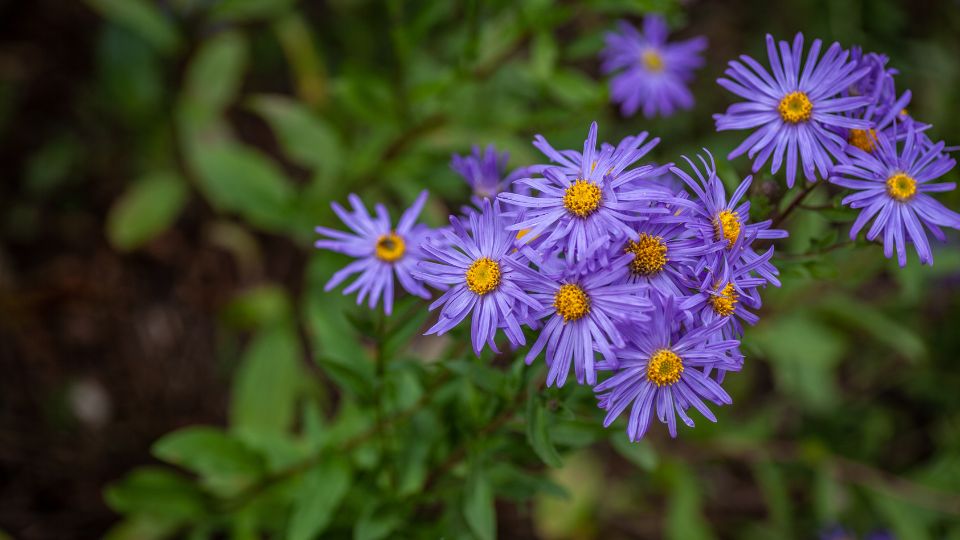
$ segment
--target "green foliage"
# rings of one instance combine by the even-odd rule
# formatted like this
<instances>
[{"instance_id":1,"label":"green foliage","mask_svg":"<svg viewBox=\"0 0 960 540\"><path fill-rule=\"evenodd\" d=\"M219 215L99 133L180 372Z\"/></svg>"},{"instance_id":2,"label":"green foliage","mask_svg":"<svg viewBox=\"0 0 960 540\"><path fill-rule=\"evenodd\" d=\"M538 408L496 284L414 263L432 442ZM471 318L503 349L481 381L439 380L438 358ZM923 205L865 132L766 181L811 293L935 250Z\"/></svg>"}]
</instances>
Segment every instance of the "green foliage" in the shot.
<instances>
[{"instance_id":1,"label":"green foliage","mask_svg":"<svg viewBox=\"0 0 960 540\"><path fill-rule=\"evenodd\" d=\"M729 103L713 81L736 51L757 52L776 15L768 5L683 30L683 20L701 17L671 1L390 2L263 0L190 1L87 0L105 22L96 52L96 86L90 97L104 117L132 135L120 175L131 179L117 194L105 223L105 236L116 250L136 250L186 222L202 232L202 247L229 253L243 287L224 303L218 328L218 367L232 384L226 415L229 427L188 426L158 439L152 454L164 464L137 468L104 489L104 501L122 517L108 539L175 538L491 538L526 534L508 528L521 521L543 538L623 536L682 538L810 538L831 522L846 522L859 531L888 526L901 538L960 537L956 526L960 403L957 393L954 281L960 258L943 249L934 270L888 266L876 244L846 240L854 213L840 205L840 191L822 186L781 223L792 237L776 244L783 288L764 289L761 322L744 335L745 368L724 381L736 404L717 411L718 426L700 418L671 442L655 424L642 443L627 441L623 419L604 430L593 392L582 388L543 389L542 359L526 367L523 349L474 358L463 327L444 337L421 337L434 320L422 300L400 295L390 317L324 287L347 257L309 250L313 225L339 226L328 205L356 191L367 201L383 201L394 216L424 188L432 192L423 219L437 227L467 202L467 190L448 168L449 154L492 143L512 153L511 167L542 161L528 141L539 132L560 148L578 148L591 120L599 120L604 141L647 130L664 139L651 158L663 164L708 146L719 158L739 143L738 134L715 133L709 116ZM685 36L709 31L708 66L696 75L696 109L664 119L619 118L595 58L614 19L661 11ZM832 6L826 15L796 0L781 9L809 33L850 42L848 32L863 33L867 48L886 51L914 85L918 119L950 118L956 46L905 40L889 1L868 1L862 9L882 15L861 29L852 18L857 6ZM37 202L66 187L87 158L86 142L69 133L51 137L29 161L25 192ZM780 218L793 196L780 179L758 174L749 193L752 219ZM745 159L719 163L721 176L731 185L750 171ZM960 136L956 123L941 122L939 136ZM23 226L36 211L25 206L12 219Z\"/></svg>"}]
</instances>

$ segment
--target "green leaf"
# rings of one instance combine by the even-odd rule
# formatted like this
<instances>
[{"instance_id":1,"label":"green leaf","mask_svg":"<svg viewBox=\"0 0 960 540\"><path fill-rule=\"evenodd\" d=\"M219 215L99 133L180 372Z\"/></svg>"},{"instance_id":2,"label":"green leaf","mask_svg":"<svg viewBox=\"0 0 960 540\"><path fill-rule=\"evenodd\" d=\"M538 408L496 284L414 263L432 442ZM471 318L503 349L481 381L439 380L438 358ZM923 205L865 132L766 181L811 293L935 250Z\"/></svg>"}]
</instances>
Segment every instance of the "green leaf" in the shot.
<instances>
[{"instance_id":1,"label":"green leaf","mask_svg":"<svg viewBox=\"0 0 960 540\"><path fill-rule=\"evenodd\" d=\"M775 531L777 537L785 540L794 537L793 533L794 529L792 521L793 511L786 483L782 471L774 462L764 461L754 465L754 474L764 494L764 499L768 507L771 524Z\"/></svg>"},{"instance_id":2,"label":"green leaf","mask_svg":"<svg viewBox=\"0 0 960 540\"><path fill-rule=\"evenodd\" d=\"M130 517L113 526L104 536L104 540L160 540L175 537L175 535L182 526L178 521L169 518L138 514Z\"/></svg>"},{"instance_id":3,"label":"green leaf","mask_svg":"<svg viewBox=\"0 0 960 540\"><path fill-rule=\"evenodd\" d=\"M846 326L869 334L871 338L890 347L907 359L916 361L924 357L927 352L924 340L913 331L908 324L893 319L887 316L874 305L863 302L847 295L834 293L828 296L822 304L822 308L829 317Z\"/></svg>"},{"instance_id":4,"label":"green leaf","mask_svg":"<svg viewBox=\"0 0 960 540\"><path fill-rule=\"evenodd\" d=\"M238 328L249 329L287 321L292 315L292 305L285 288L276 284L264 284L244 291L235 297L225 310L224 317L230 323Z\"/></svg>"},{"instance_id":5,"label":"green leaf","mask_svg":"<svg viewBox=\"0 0 960 540\"><path fill-rule=\"evenodd\" d=\"M563 69L555 71L549 82L545 83L548 91L552 93L561 104L572 107L585 107L590 105L597 104L601 101L601 90L596 82L581 72L571 69Z\"/></svg>"},{"instance_id":6,"label":"green leaf","mask_svg":"<svg viewBox=\"0 0 960 540\"><path fill-rule=\"evenodd\" d=\"M351 472L348 462L340 456L330 456L305 474L301 488L294 503L293 511L287 533L287 540L310 540L319 536L328 526L341 501L348 490L351 480Z\"/></svg>"},{"instance_id":7,"label":"green leaf","mask_svg":"<svg viewBox=\"0 0 960 540\"><path fill-rule=\"evenodd\" d=\"M165 17L155 3L147 0L86 0L88 5L107 19L116 24L130 30L140 36L163 53L172 53L180 46L180 35L172 21Z\"/></svg>"},{"instance_id":8,"label":"green leaf","mask_svg":"<svg viewBox=\"0 0 960 540\"><path fill-rule=\"evenodd\" d=\"M544 463L552 467L558 467L562 466L562 461L551 439L548 424L548 413L542 402L537 397L529 397L527 411L527 440L536 453Z\"/></svg>"},{"instance_id":9,"label":"green leaf","mask_svg":"<svg viewBox=\"0 0 960 540\"><path fill-rule=\"evenodd\" d=\"M930 518L930 513L903 501L899 498L889 494L878 492L873 492L871 498L879 513L883 515L890 528L898 540L924 540L932 537L927 523Z\"/></svg>"},{"instance_id":10,"label":"green leaf","mask_svg":"<svg viewBox=\"0 0 960 540\"><path fill-rule=\"evenodd\" d=\"M387 537L398 527L403 524L402 517L386 508L381 508L374 502L372 502L365 507L355 525L353 535L354 540L380 540Z\"/></svg>"},{"instance_id":11,"label":"green leaf","mask_svg":"<svg viewBox=\"0 0 960 540\"><path fill-rule=\"evenodd\" d=\"M272 127L288 156L300 165L316 169L326 177L335 176L340 170L343 151L339 136L329 123L295 101L285 97L262 95L250 99L250 108L262 116Z\"/></svg>"},{"instance_id":12,"label":"green leaf","mask_svg":"<svg viewBox=\"0 0 960 540\"><path fill-rule=\"evenodd\" d=\"M271 18L287 12L298 0L220 0L211 11L212 17L216 20L236 21L267 18Z\"/></svg>"},{"instance_id":13,"label":"green leaf","mask_svg":"<svg viewBox=\"0 0 960 540\"><path fill-rule=\"evenodd\" d=\"M229 31L218 34L204 43L188 65L185 77L183 99L193 113L206 120L219 115L235 98L239 90L248 55L248 47L245 38L238 32Z\"/></svg>"},{"instance_id":14,"label":"green leaf","mask_svg":"<svg viewBox=\"0 0 960 540\"><path fill-rule=\"evenodd\" d=\"M252 224L266 230L276 231L295 226L291 221L296 200L296 191L274 162L253 148L231 143L223 143L208 148L196 155L201 188L209 201L220 210L237 212Z\"/></svg>"},{"instance_id":15,"label":"green leaf","mask_svg":"<svg viewBox=\"0 0 960 540\"><path fill-rule=\"evenodd\" d=\"M180 466L201 476L205 485L212 491L225 496L233 495L248 487L258 480L263 471L262 459L248 448L240 441L230 436L219 429L211 427L193 426L176 431L164 436L153 445L152 452L158 459Z\"/></svg>"},{"instance_id":16,"label":"green leaf","mask_svg":"<svg viewBox=\"0 0 960 540\"><path fill-rule=\"evenodd\" d=\"M195 484L185 477L168 469L157 467L142 467L134 470L120 481L105 488L104 499L108 506L116 512L124 514L144 514L166 518L180 523L203 516L205 509L205 498Z\"/></svg>"},{"instance_id":17,"label":"green leaf","mask_svg":"<svg viewBox=\"0 0 960 540\"><path fill-rule=\"evenodd\" d=\"M658 457L652 445L647 440L643 440L636 442L631 442L624 431L620 430L609 438L614 449L623 457L632 463L647 471L652 471L658 466Z\"/></svg>"},{"instance_id":18,"label":"green leaf","mask_svg":"<svg viewBox=\"0 0 960 540\"><path fill-rule=\"evenodd\" d=\"M298 336L289 322L268 327L259 332L247 350L235 378L230 411L231 428L246 440L254 443L265 436L283 435L291 430L295 414L296 403L301 385L300 359L302 355Z\"/></svg>"},{"instance_id":19,"label":"green leaf","mask_svg":"<svg viewBox=\"0 0 960 540\"><path fill-rule=\"evenodd\" d=\"M678 462L671 462L668 472L671 486L668 502L668 510L666 518L666 538L673 540L705 540L713 538L708 525L700 510L700 491L696 478L686 466Z\"/></svg>"},{"instance_id":20,"label":"green leaf","mask_svg":"<svg viewBox=\"0 0 960 540\"><path fill-rule=\"evenodd\" d=\"M166 230L177 219L187 199L187 186L181 178L171 172L157 172L148 175L134 183L113 205L107 218L106 228L108 237L113 247L124 251L131 250L142 245Z\"/></svg>"},{"instance_id":21,"label":"green leaf","mask_svg":"<svg viewBox=\"0 0 960 540\"><path fill-rule=\"evenodd\" d=\"M480 471L476 471L471 476L465 488L463 504L463 513L470 530L481 540L493 540L496 536L496 517L493 493L488 480Z\"/></svg>"}]
</instances>

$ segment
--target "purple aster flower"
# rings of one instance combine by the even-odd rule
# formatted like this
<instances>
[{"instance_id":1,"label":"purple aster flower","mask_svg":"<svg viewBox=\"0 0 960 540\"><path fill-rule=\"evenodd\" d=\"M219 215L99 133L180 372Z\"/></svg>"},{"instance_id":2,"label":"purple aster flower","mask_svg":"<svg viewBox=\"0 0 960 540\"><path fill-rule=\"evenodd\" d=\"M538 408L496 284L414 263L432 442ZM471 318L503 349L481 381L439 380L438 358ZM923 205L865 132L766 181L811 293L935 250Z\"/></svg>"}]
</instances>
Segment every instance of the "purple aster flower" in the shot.
<instances>
[{"instance_id":1,"label":"purple aster flower","mask_svg":"<svg viewBox=\"0 0 960 540\"><path fill-rule=\"evenodd\" d=\"M779 42L779 52L772 36L767 35L767 48L773 76L753 58L742 54L739 61L731 61L725 74L728 78L717 79L720 85L748 101L731 105L725 114L714 115L718 131L758 128L729 154L730 160L745 153L753 160L753 171L757 173L772 156L771 172L775 174L780 170L786 153L786 171L788 188L794 185L798 164L808 180L815 181L817 172L822 179L827 177L834 158L842 161L845 141L832 130L839 128L866 130L872 127L869 121L843 116L844 112L856 110L869 104L870 98L865 96L841 97L840 93L861 79L871 69L847 60L850 54L834 42L820 58L821 40L814 40L802 65L803 35L798 33L791 45L784 41Z\"/></svg>"},{"instance_id":2,"label":"purple aster flower","mask_svg":"<svg viewBox=\"0 0 960 540\"><path fill-rule=\"evenodd\" d=\"M605 35L606 46L601 53L603 60L602 68L605 73L620 72L611 79L611 100L621 104L621 113L625 116L631 116L642 106L644 116L649 118L656 115L669 116L677 109L690 109L695 101L686 84L693 78L693 72L704 64L701 54L708 44L706 38L701 36L688 40L672 43L667 42L668 28L664 19L657 15L647 15L644 20L642 33L629 23L621 20L618 25L620 32L610 32Z\"/></svg>"},{"instance_id":3,"label":"purple aster flower","mask_svg":"<svg viewBox=\"0 0 960 540\"><path fill-rule=\"evenodd\" d=\"M430 311L442 306L439 320L426 334L443 334L456 326L472 312L471 331L473 348L478 356L485 342L494 352L498 352L494 339L498 328L502 328L513 346L523 345L525 341L516 313L518 304L525 304L529 309L540 310L542 306L517 286L515 265L510 263L515 259L514 235L505 231L509 221L501 212L499 203L485 198L479 211L468 215L469 226L465 227L458 217L450 216L451 227L441 231L447 241L442 244L429 244L422 246L427 256L436 262L422 261L414 275L433 286L448 290L430 305Z\"/></svg>"},{"instance_id":4,"label":"purple aster flower","mask_svg":"<svg viewBox=\"0 0 960 540\"><path fill-rule=\"evenodd\" d=\"M857 148L850 149L851 162L837 166L830 180L834 184L857 191L843 199L842 204L862 210L851 229L850 238L855 239L860 230L873 218L873 223L866 235L868 240L873 240L883 233L884 253L889 259L896 248L899 266L906 266L906 242L913 242L922 264L933 264L933 256L924 228L928 229L938 240L945 241L945 235L940 227L960 228L960 215L946 208L928 194L949 191L956 188L956 183L930 183L954 167L955 161L943 153L944 143L940 142L927 149L919 140L918 133L909 125L902 149L898 150L897 136L889 137L884 133L877 133L877 148L872 152L865 152Z\"/></svg>"},{"instance_id":5,"label":"purple aster flower","mask_svg":"<svg viewBox=\"0 0 960 540\"><path fill-rule=\"evenodd\" d=\"M607 411L603 426L608 427L627 407L632 405L627 427L627 433L631 441L638 441L645 435L655 411L661 423L666 423L671 436L676 437L677 415L686 426L693 427L694 422L685 412L692 406L711 422L717 421L705 402L721 405L732 403L732 399L722 387L704 373L704 369L724 367L733 371L741 362L734 350L738 346L738 341L716 339L721 322L688 328L682 326L672 298L653 295L658 315L652 323L632 326L626 333L627 345L617 351L619 366L601 366L613 370L613 375L595 387L598 397L599 407Z\"/></svg>"},{"instance_id":6,"label":"purple aster flower","mask_svg":"<svg viewBox=\"0 0 960 540\"><path fill-rule=\"evenodd\" d=\"M369 298L368 305L370 309L375 308L382 294L384 301L384 312L391 315L394 296L394 275L398 279L402 287L411 294L430 299L430 294L419 280L413 277L412 272L423 255L421 248L428 236L429 228L416 222L429 193L425 189L402 215L396 228L392 228L388 210L381 204L375 205L376 217L371 217L357 195L351 193L348 198L354 210L350 213L337 203L332 203L332 209L353 234L323 227L316 227L316 232L329 238L316 241L315 247L342 253L357 259L333 275L325 287L326 292L333 289L352 274L359 273L359 277L342 292L348 294L358 291L357 304L362 303L365 297Z\"/></svg>"},{"instance_id":7,"label":"purple aster flower","mask_svg":"<svg viewBox=\"0 0 960 540\"><path fill-rule=\"evenodd\" d=\"M499 154L493 145L489 145L484 152L477 146L472 147L472 153L466 156L452 155L450 167L456 172L461 175L472 189L474 202L479 208L481 199L496 197L500 193L504 191L516 180L529 174L527 168L520 168L506 175L506 170L509 154L505 152Z\"/></svg>"},{"instance_id":8,"label":"purple aster flower","mask_svg":"<svg viewBox=\"0 0 960 540\"><path fill-rule=\"evenodd\" d=\"M688 220L688 226L696 229L705 241L726 239L727 257L735 266L742 264L752 266L760 257L751 246L755 240L770 240L786 238L789 234L785 230L771 229L771 219L756 223L749 223L750 202L744 198L752 182L752 177L748 176L740 184L728 200L723 182L717 177L715 161L711 153L705 150L709 159L709 164L702 156L698 156L704 171L699 170L693 161L684 157L696 176L696 180L678 167L671 168L671 172L684 181L697 199L693 201L677 200L676 204L685 206L692 211L693 219ZM779 271L768 262L754 266L756 271L775 287L781 285L778 279Z\"/></svg>"},{"instance_id":9,"label":"purple aster flower","mask_svg":"<svg viewBox=\"0 0 960 540\"><path fill-rule=\"evenodd\" d=\"M628 223L643 219L636 201L657 199L666 196L666 191L656 185L646 189L634 187L631 183L644 176L656 177L670 166L656 167L647 164L627 171L626 169L650 151L660 140L655 138L645 143L647 133L628 138L616 148L606 144L598 153L597 148L597 123L593 122L582 155L571 151L557 152L541 138L535 144L551 159L561 166L544 168L541 178L524 178L516 181L538 191L537 197L515 193L501 193L498 199L526 211L513 214L524 217L507 228L513 231L529 229L527 237L539 249L545 250L558 245L563 246L567 257L577 262L582 261L596 244L607 244L612 236L623 235L636 239L638 235ZM645 212L659 212L665 209L650 208Z\"/></svg>"},{"instance_id":10,"label":"purple aster flower","mask_svg":"<svg viewBox=\"0 0 960 540\"><path fill-rule=\"evenodd\" d=\"M646 288L624 282L632 256L621 256L602 271L583 273L583 266L567 261L543 266L537 271L518 263L515 269L523 278L523 287L544 307L530 315L535 320L545 320L544 327L526 357L526 363L531 364L546 347L546 362L549 368L546 382L548 386L562 386L567 380L572 362L577 383L596 384L595 351L599 351L608 364L616 365L617 359L613 347L623 347L624 341L614 322L642 322L650 319L645 313L654 307L646 297Z\"/></svg>"},{"instance_id":11,"label":"purple aster flower","mask_svg":"<svg viewBox=\"0 0 960 540\"><path fill-rule=\"evenodd\" d=\"M759 267L769 262L773 252L772 247L749 263L734 266L721 254L710 257L695 288L697 292L683 299L678 308L687 313L687 318L708 325L720 320L727 323L720 327L722 336L737 338L743 335L741 320L751 325L755 324L759 319L757 315L749 310L761 308L761 300L757 289L765 284L765 278L753 276Z\"/></svg>"}]
</instances>

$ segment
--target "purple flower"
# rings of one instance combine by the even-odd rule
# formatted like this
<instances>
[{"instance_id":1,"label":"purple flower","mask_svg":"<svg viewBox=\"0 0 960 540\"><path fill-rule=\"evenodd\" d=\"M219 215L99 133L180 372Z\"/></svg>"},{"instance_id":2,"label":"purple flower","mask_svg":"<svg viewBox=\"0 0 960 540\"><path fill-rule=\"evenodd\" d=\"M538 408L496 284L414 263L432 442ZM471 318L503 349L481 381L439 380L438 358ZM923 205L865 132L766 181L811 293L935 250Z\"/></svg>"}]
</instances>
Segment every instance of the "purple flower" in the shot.
<instances>
[{"instance_id":1,"label":"purple flower","mask_svg":"<svg viewBox=\"0 0 960 540\"><path fill-rule=\"evenodd\" d=\"M582 266L567 261L543 266L537 272L524 265L517 265L516 271L523 276L523 287L544 307L530 315L535 320L546 320L537 340L526 355L526 363L531 364L546 347L546 362L549 367L547 385L563 386L568 377L572 361L577 383L596 384L595 351L599 351L608 364L614 365L618 362L613 347L623 347L624 341L614 322L641 322L649 320L646 313L654 307L646 297L646 288L635 284L624 283L632 256L621 256L602 271L584 273Z\"/></svg>"},{"instance_id":2,"label":"purple flower","mask_svg":"<svg viewBox=\"0 0 960 540\"><path fill-rule=\"evenodd\" d=\"M626 170L660 141L655 138L645 144L647 133L629 137L616 148L606 144L598 153L596 149L597 137L597 123L593 122L582 154L571 151L556 152L542 137L535 144L551 159L561 165L553 167L544 167L543 178L522 178L517 183L532 188L538 192L536 197L512 193L503 193L498 197L501 201L521 208L514 215L523 217L507 228L513 231L529 230L526 236L538 249L545 250L559 245L563 247L567 258L580 262L599 244L606 245L613 236L628 236L636 240L637 234L628 223L644 219L638 211L642 206L637 201L661 198L667 194L664 189L652 185L649 189L639 189L630 184L643 176L655 177L670 166L657 167L646 165ZM666 211L662 208L645 210L649 212Z\"/></svg>"},{"instance_id":3,"label":"purple flower","mask_svg":"<svg viewBox=\"0 0 960 540\"><path fill-rule=\"evenodd\" d=\"M423 255L421 247L426 240L429 229L425 225L415 224L428 195L427 191L422 191L411 207L404 212L396 228L392 227L387 209L381 203L375 206L376 218L372 218L357 195L351 193L348 198L354 210L350 213L337 203L332 203L333 210L353 234L323 227L316 227L316 232L329 238L316 241L315 247L342 253L357 259L333 275L325 287L326 292L337 286L352 274L359 273L359 277L342 292L348 294L358 291L357 304L362 303L365 297L369 297L368 305L370 309L375 308L382 294L384 299L384 312L389 315L392 311L394 295L394 274L405 290L411 294L430 299L430 295L419 280L413 277L412 272Z\"/></svg>"},{"instance_id":4,"label":"purple flower","mask_svg":"<svg viewBox=\"0 0 960 540\"><path fill-rule=\"evenodd\" d=\"M505 152L499 154L493 145L489 145L485 151L481 151L478 146L473 146L471 155L463 156L454 154L451 159L451 168L463 177L472 190L475 204L479 207L482 199L495 197L506 189L516 180L528 174L527 168L520 168L506 175L506 170L509 154Z\"/></svg>"},{"instance_id":5,"label":"purple flower","mask_svg":"<svg viewBox=\"0 0 960 540\"><path fill-rule=\"evenodd\" d=\"M902 149L898 150L897 136L888 137L886 133L877 133L877 148L872 152L865 152L857 148L850 148L851 162L836 167L830 182L857 192L843 198L843 204L862 210L851 229L850 238L855 239L860 230L873 218L873 223L866 235L868 240L873 240L883 233L884 253L889 259L896 248L899 266L906 266L906 242L913 242L922 264L933 264L933 256L924 228L928 229L938 240L945 241L945 235L940 227L960 228L960 215L948 209L931 197L930 193L950 191L956 188L956 183L930 183L954 167L955 161L943 153L944 143L940 142L928 148L920 140L920 134L909 125Z\"/></svg>"},{"instance_id":6,"label":"purple flower","mask_svg":"<svg viewBox=\"0 0 960 540\"><path fill-rule=\"evenodd\" d=\"M728 200L724 185L716 173L716 167L712 154L708 151L709 164L702 156L698 156L704 170L700 171L694 162L684 157L696 176L696 180L680 168L674 166L670 171L684 181L695 196L696 200L680 200L675 203L691 210L692 218L688 220L688 226L697 230L704 241L725 240L727 257L734 266L751 265L760 258L751 246L755 240L769 240L786 238L789 234L785 230L771 229L771 219L756 223L749 223L750 202L744 198L752 182L752 177L745 178ZM756 271L774 286L779 286L778 270L768 262L755 266Z\"/></svg>"},{"instance_id":7,"label":"purple flower","mask_svg":"<svg viewBox=\"0 0 960 540\"><path fill-rule=\"evenodd\" d=\"M510 342L516 347L526 342L517 317L517 304L526 304L531 310L539 310L543 307L515 284L517 274L511 261L515 258L514 235L506 231L509 220L501 213L499 203L484 199L479 212L470 212L468 229L457 217L450 216L451 228L441 230L445 240L443 244L425 244L422 249L436 262L422 261L414 275L436 288L448 288L444 294L430 305L430 311L442 306L439 320L426 334L443 334L456 326L472 312L471 331L473 349L478 356L485 342L494 352L498 352L494 339L498 328L503 328Z\"/></svg>"},{"instance_id":8,"label":"purple flower","mask_svg":"<svg viewBox=\"0 0 960 540\"><path fill-rule=\"evenodd\" d=\"M619 366L601 366L613 370L613 375L595 387L599 401L599 407L607 411L604 423L607 428L627 407L632 405L626 432L631 441L638 441L645 435L654 412L661 422L667 424L670 435L676 437L676 417L692 428L695 422L685 412L692 406L713 423L717 420L704 401L720 405L733 403L731 397L713 380L705 374L703 370L722 367L729 370L736 369L741 360L734 351L738 344L736 340L723 340L716 337L722 323L718 322L706 326L682 327L672 298L653 295L657 316L652 323L632 326L626 333L627 345L617 351Z\"/></svg>"},{"instance_id":9,"label":"purple flower","mask_svg":"<svg viewBox=\"0 0 960 540\"><path fill-rule=\"evenodd\" d=\"M819 58L822 42L818 39L813 42L802 65L803 35L798 33L791 45L784 41L779 42L779 52L772 36L767 35L767 48L773 76L753 58L742 54L739 61L731 61L725 74L728 78L717 79L720 85L748 101L731 105L725 114L714 115L718 131L758 128L729 154L730 160L745 153L753 160L753 171L757 173L772 156L771 172L775 174L780 170L786 153L786 171L788 188L794 185L798 164L808 180L815 181L817 172L822 179L827 177L834 158L842 161L845 141L833 131L837 128L866 130L872 127L869 121L847 117L842 114L869 105L870 97L842 97L838 95L869 73L870 67L858 67L856 63L848 60L849 52L843 51L838 43L832 44L823 56Z\"/></svg>"},{"instance_id":10,"label":"purple flower","mask_svg":"<svg viewBox=\"0 0 960 540\"><path fill-rule=\"evenodd\" d=\"M608 32L605 36L606 46L601 53L603 60L602 68L605 73L620 72L611 79L611 100L621 104L621 113L625 116L631 116L642 106L644 116L649 118L656 115L669 116L677 109L690 109L695 101L686 84L693 78L693 72L705 64L700 54L707 46L707 39L701 36L689 40L672 43L667 42L668 28L664 19L657 15L649 15L644 18L643 34L624 20L618 23L620 32Z\"/></svg>"}]
</instances>

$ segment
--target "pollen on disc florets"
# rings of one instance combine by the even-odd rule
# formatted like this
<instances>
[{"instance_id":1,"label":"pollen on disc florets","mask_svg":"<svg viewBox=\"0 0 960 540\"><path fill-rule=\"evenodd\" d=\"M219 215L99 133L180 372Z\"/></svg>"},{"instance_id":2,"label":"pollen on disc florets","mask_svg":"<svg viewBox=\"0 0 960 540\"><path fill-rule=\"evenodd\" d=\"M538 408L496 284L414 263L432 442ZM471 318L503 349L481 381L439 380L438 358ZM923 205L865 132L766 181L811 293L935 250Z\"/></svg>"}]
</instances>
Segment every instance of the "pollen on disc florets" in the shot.
<instances>
[{"instance_id":1,"label":"pollen on disc florets","mask_svg":"<svg viewBox=\"0 0 960 540\"><path fill-rule=\"evenodd\" d=\"M732 283L729 283L716 293L716 295L711 296L710 302L716 314L724 317L732 315L738 302L739 296Z\"/></svg>"},{"instance_id":2,"label":"pollen on disc florets","mask_svg":"<svg viewBox=\"0 0 960 540\"><path fill-rule=\"evenodd\" d=\"M647 365L647 378L659 387L674 384L678 382L684 370L682 358L674 352L665 348L658 350L651 356Z\"/></svg>"},{"instance_id":3,"label":"pollen on disc florets","mask_svg":"<svg viewBox=\"0 0 960 540\"><path fill-rule=\"evenodd\" d=\"M848 139L848 142L852 145L866 152L871 152L875 149L876 135L876 131L872 128L868 130L851 129Z\"/></svg>"},{"instance_id":4,"label":"pollen on disc florets","mask_svg":"<svg viewBox=\"0 0 960 540\"><path fill-rule=\"evenodd\" d=\"M578 320L588 314L590 310L590 301L589 297L586 293L579 285L566 283L562 285L555 295L554 307L557 314L563 317L565 323Z\"/></svg>"},{"instance_id":5,"label":"pollen on disc florets","mask_svg":"<svg viewBox=\"0 0 960 540\"><path fill-rule=\"evenodd\" d=\"M482 257L475 260L467 270L465 274L466 284L469 290L478 295L484 295L496 289L499 285L501 281L501 269L499 263L487 257Z\"/></svg>"},{"instance_id":6,"label":"pollen on disc florets","mask_svg":"<svg viewBox=\"0 0 960 540\"><path fill-rule=\"evenodd\" d=\"M898 172L888 178L886 182L887 192L893 199L902 202L909 200L915 195L917 190L916 185L916 180L907 174L902 172Z\"/></svg>"},{"instance_id":7,"label":"pollen on disc florets","mask_svg":"<svg viewBox=\"0 0 960 540\"><path fill-rule=\"evenodd\" d=\"M643 64L646 69L651 72L661 72L664 68L664 64L663 59L659 52L653 49L647 49L642 53L641 58Z\"/></svg>"},{"instance_id":8,"label":"pollen on disc florets","mask_svg":"<svg viewBox=\"0 0 960 540\"><path fill-rule=\"evenodd\" d=\"M741 225L739 216L737 212L729 210L722 210L714 219L714 224L715 236L717 240L724 238L728 240L728 248L733 246L739 237L741 230Z\"/></svg>"},{"instance_id":9,"label":"pollen on disc florets","mask_svg":"<svg viewBox=\"0 0 960 540\"><path fill-rule=\"evenodd\" d=\"M784 96L779 103L777 109L782 119L786 122L793 123L806 122L811 118L813 105L808 96L803 92L799 91L795 91Z\"/></svg>"},{"instance_id":10,"label":"pollen on disc florets","mask_svg":"<svg viewBox=\"0 0 960 540\"><path fill-rule=\"evenodd\" d=\"M602 192L599 186L591 182L581 179L577 179L571 186L566 189L563 199L564 207L571 213L581 218L585 218L594 212L599 208L602 197Z\"/></svg>"},{"instance_id":11,"label":"pollen on disc florets","mask_svg":"<svg viewBox=\"0 0 960 540\"><path fill-rule=\"evenodd\" d=\"M399 260L405 254L405 242L402 237L393 232L391 232L378 237L375 247L375 256L379 259L385 262L393 262Z\"/></svg>"},{"instance_id":12,"label":"pollen on disc florets","mask_svg":"<svg viewBox=\"0 0 960 540\"><path fill-rule=\"evenodd\" d=\"M633 274L641 276L652 276L662 271L668 261L667 254L668 247L664 242L662 237L658 236L653 236L646 233L641 233L637 241L629 240L624 252L635 254L630 264L630 268Z\"/></svg>"}]
</instances>

